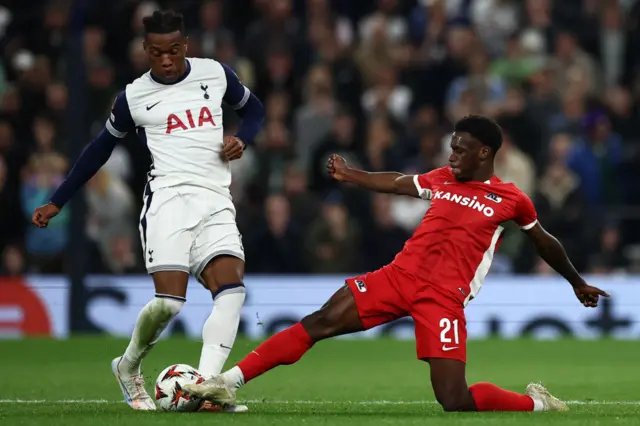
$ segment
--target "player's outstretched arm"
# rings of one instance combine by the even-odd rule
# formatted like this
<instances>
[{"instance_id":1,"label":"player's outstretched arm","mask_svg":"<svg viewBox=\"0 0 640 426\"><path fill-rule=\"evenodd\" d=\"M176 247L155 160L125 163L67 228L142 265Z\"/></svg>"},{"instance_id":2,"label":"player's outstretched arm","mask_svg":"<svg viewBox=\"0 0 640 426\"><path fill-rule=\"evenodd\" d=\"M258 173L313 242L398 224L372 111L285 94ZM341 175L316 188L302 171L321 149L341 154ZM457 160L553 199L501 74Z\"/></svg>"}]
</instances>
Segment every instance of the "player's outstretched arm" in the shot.
<instances>
[{"instance_id":1,"label":"player's outstretched arm","mask_svg":"<svg viewBox=\"0 0 640 426\"><path fill-rule=\"evenodd\" d=\"M413 178L415 177L395 172L368 172L352 168L348 166L346 161L343 157L333 154L328 161L327 168L330 175L335 179L342 182L351 183L370 190L383 193L388 193L411 196L417 198L421 198Z\"/></svg>"},{"instance_id":2,"label":"player's outstretched arm","mask_svg":"<svg viewBox=\"0 0 640 426\"><path fill-rule=\"evenodd\" d=\"M32 223L39 227L46 227L50 219L56 216L64 206L91 177L93 177L109 158L115 146L118 139L103 129L96 139L93 140L82 152L64 181L57 189L52 196L49 203L36 209L33 214L32 219Z\"/></svg>"},{"instance_id":3,"label":"player's outstretched arm","mask_svg":"<svg viewBox=\"0 0 640 426\"><path fill-rule=\"evenodd\" d=\"M588 285L575 268L570 261L562 244L552 235L545 230L539 222L529 229L524 231L534 245L539 256L557 272L567 280L572 286L576 295L582 304L587 307L593 307L597 306L599 296L609 297L609 294L598 288Z\"/></svg>"},{"instance_id":4,"label":"player's outstretched arm","mask_svg":"<svg viewBox=\"0 0 640 426\"><path fill-rule=\"evenodd\" d=\"M46 227L50 219L56 216L64 206L82 187L90 178L94 176L110 157L118 141L126 136L129 131L135 131L135 126L129 108L125 91L121 91L114 101L110 116L101 132L82 152L64 181L53 194L49 203L36 209L32 216L32 224L39 227Z\"/></svg>"}]
</instances>

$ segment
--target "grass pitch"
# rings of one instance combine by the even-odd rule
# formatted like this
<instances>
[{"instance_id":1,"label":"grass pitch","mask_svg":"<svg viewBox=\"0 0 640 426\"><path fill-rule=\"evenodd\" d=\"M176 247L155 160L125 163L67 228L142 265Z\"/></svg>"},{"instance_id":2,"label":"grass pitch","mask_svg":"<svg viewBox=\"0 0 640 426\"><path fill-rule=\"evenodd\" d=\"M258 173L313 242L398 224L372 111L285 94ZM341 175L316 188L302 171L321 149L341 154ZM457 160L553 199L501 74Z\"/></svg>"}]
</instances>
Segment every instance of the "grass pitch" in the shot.
<instances>
[{"instance_id":1,"label":"grass pitch","mask_svg":"<svg viewBox=\"0 0 640 426\"><path fill-rule=\"evenodd\" d=\"M469 343L468 382L490 381L509 389L521 392L529 381L543 381L556 396L571 402L569 413L444 413L434 400L429 381L428 366L416 360L413 343L388 340L338 340L321 342L295 366L281 367L250 383L239 392L238 397L249 405L251 412L245 415L231 415L207 413L139 413L132 410L122 402L119 388L110 371L110 360L124 351L127 341L101 337L92 337L58 341L44 340L0 341L0 359L3 369L0 379L0 425L77 426L94 425L121 426L241 424L246 425L444 425L451 426L476 424L483 425L640 425L640 372L639 365L640 342L602 341L486 341ZM199 342L171 339L161 341L145 362L144 371L150 391L157 374L171 363L186 363L197 367L199 356ZM257 346L255 342L240 340L235 345L229 366Z\"/></svg>"}]
</instances>

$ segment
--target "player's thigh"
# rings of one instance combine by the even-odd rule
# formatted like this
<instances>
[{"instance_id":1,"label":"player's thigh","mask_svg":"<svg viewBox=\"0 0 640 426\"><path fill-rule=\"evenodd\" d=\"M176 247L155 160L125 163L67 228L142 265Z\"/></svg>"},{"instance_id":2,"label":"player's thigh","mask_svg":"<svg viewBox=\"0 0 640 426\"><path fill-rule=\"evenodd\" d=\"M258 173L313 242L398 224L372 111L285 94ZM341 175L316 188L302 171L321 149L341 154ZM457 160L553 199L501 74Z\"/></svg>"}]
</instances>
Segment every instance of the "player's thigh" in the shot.
<instances>
[{"instance_id":1,"label":"player's thigh","mask_svg":"<svg viewBox=\"0 0 640 426\"><path fill-rule=\"evenodd\" d=\"M405 288L411 288L414 284L412 279L393 266L387 265L375 271L356 277L347 279L346 283L352 291L358 313L366 330L406 316L408 312L409 305L399 290Z\"/></svg>"},{"instance_id":2,"label":"player's thigh","mask_svg":"<svg viewBox=\"0 0 640 426\"><path fill-rule=\"evenodd\" d=\"M164 271L153 272L152 277L154 282L155 292L157 296L171 296L184 299L186 296L188 284L189 274L183 271L176 271L166 270Z\"/></svg>"},{"instance_id":3,"label":"player's thigh","mask_svg":"<svg viewBox=\"0 0 640 426\"><path fill-rule=\"evenodd\" d=\"M244 277L244 262L245 258L241 235L235 221L235 212L231 208L221 210L213 214L208 215L202 222L198 229L190 253L190 271L199 281L213 291L224 285L235 284L241 284Z\"/></svg>"},{"instance_id":4,"label":"player's thigh","mask_svg":"<svg viewBox=\"0 0 640 426\"><path fill-rule=\"evenodd\" d=\"M358 313L354 296L349 286L345 284L344 286L334 293L328 301L318 310L302 319L301 323L311 338L315 342L328 338L360 331L365 329Z\"/></svg>"},{"instance_id":5,"label":"player's thigh","mask_svg":"<svg viewBox=\"0 0 640 426\"><path fill-rule=\"evenodd\" d=\"M463 306L457 301L433 290L427 289L418 293L411 306L410 313L415 323L416 347L417 357L424 360L434 358L458 360L464 364L466 360L466 342L467 338L466 321Z\"/></svg>"},{"instance_id":6,"label":"player's thigh","mask_svg":"<svg viewBox=\"0 0 640 426\"><path fill-rule=\"evenodd\" d=\"M177 271L189 274L189 261L190 251L193 241L193 226L197 223L195 218L190 213L180 194L167 187L146 195L139 227L146 269L151 275L158 272Z\"/></svg>"}]
</instances>

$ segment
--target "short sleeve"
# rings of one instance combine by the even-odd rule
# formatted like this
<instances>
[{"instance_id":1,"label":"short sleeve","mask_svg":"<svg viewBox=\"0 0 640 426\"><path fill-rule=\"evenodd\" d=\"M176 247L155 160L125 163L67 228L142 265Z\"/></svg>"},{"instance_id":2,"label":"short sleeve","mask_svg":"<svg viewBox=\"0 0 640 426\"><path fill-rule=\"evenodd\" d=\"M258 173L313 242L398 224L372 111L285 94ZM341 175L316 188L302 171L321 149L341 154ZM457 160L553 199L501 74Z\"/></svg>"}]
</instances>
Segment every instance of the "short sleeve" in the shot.
<instances>
[{"instance_id":1,"label":"short sleeve","mask_svg":"<svg viewBox=\"0 0 640 426\"><path fill-rule=\"evenodd\" d=\"M535 226L538 222L537 217L537 213L532 201L526 194L520 192L520 197L516 205L515 214L513 219L521 229L525 231L529 230Z\"/></svg>"},{"instance_id":2,"label":"short sleeve","mask_svg":"<svg viewBox=\"0 0 640 426\"><path fill-rule=\"evenodd\" d=\"M227 85L225 93L222 100L235 110L242 109L249 99L251 94L250 90L241 83L236 73L228 66L224 64L221 64L224 70L225 76L227 81Z\"/></svg>"},{"instance_id":3,"label":"short sleeve","mask_svg":"<svg viewBox=\"0 0 640 426\"><path fill-rule=\"evenodd\" d=\"M425 200L432 200L432 189L431 191L432 186L431 175L432 171L430 173L418 175L414 175L413 180L414 183L418 192L419 197Z\"/></svg>"},{"instance_id":4,"label":"short sleeve","mask_svg":"<svg viewBox=\"0 0 640 426\"><path fill-rule=\"evenodd\" d=\"M123 138L130 132L135 132L135 126L134 121L131 115L125 91L121 91L117 96L112 105L110 115L105 125L110 134L117 138Z\"/></svg>"}]
</instances>

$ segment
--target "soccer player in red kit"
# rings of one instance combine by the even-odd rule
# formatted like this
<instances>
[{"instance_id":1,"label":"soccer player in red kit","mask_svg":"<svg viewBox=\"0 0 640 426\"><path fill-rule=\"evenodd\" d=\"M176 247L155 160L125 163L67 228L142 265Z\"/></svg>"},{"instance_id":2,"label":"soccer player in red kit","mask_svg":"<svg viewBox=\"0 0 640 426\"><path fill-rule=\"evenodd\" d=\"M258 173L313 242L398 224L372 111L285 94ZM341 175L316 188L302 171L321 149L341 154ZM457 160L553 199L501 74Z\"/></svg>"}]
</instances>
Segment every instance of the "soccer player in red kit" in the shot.
<instances>
[{"instance_id":1,"label":"soccer player in red kit","mask_svg":"<svg viewBox=\"0 0 640 426\"><path fill-rule=\"evenodd\" d=\"M571 264L561 244L539 224L532 201L513 184L503 182L494 175L494 158L502 142L502 130L493 120L480 116L468 116L457 122L452 137L449 165L422 175L408 176L397 173L370 173L350 168L342 157L333 154L328 163L328 172L337 180L379 192L418 197L431 201L431 206L415 232L392 263L376 271L346 280L345 286L336 292L321 309L309 315L293 326L271 337L232 369L198 385L185 385L186 393L219 403L234 403L236 390L250 380L277 366L295 363L319 340L365 330L410 315L415 321L417 357L430 363L431 381L437 400L446 411L563 411L568 409L565 403L554 397L541 384L529 383L524 394L515 393L489 383L476 383L468 387L465 376L467 334L464 308L479 292L501 240L504 222L515 221L532 242L542 258L571 284L578 299L586 307L596 307L600 296L609 296L604 291L588 285Z\"/></svg>"}]
</instances>

